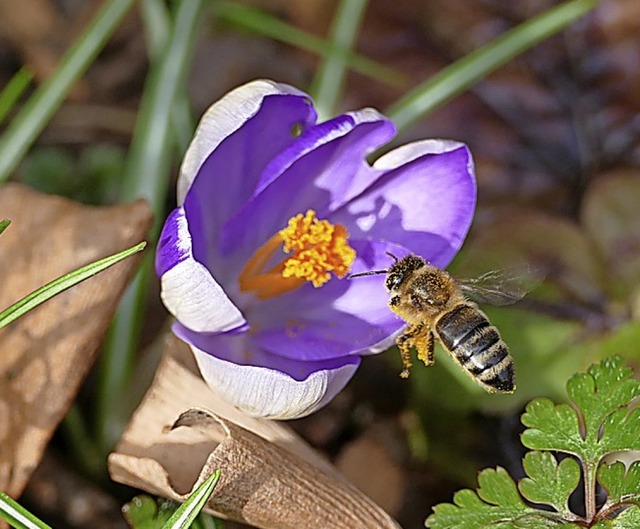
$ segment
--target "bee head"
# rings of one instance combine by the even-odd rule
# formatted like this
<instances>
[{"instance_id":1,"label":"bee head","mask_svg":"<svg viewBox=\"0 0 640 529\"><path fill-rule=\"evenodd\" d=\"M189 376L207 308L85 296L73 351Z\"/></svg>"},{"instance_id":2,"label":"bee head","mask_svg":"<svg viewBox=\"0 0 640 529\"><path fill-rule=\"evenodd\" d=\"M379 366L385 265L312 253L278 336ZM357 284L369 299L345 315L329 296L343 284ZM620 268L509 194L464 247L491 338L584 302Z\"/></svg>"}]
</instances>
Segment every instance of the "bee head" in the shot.
<instances>
[{"instance_id":1,"label":"bee head","mask_svg":"<svg viewBox=\"0 0 640 529\"><path fill-rule=\"evenodd\" d=\"M386 253L394 259L394 264L388 269L371 271L350 275L349 279L356 277L383 274L388 274L384 284L389 291L397 290L412 272L426 265L426 261L420 257L410 254L400 259L388 252Z\"/></svg>"},{"instance_id":2,"label":"bee head","mask_svg":"<svg viewBox=\"0 0 640 529\"><path fill-rule=\"evenodd\" d=\"M408 255L399 260L394 255L395 262L388 271L388 274L385 283L386 288L390 291L397 290L412 273L426 265L426 261L420 257L409 253Z\"/></svg>"}]
</instances>

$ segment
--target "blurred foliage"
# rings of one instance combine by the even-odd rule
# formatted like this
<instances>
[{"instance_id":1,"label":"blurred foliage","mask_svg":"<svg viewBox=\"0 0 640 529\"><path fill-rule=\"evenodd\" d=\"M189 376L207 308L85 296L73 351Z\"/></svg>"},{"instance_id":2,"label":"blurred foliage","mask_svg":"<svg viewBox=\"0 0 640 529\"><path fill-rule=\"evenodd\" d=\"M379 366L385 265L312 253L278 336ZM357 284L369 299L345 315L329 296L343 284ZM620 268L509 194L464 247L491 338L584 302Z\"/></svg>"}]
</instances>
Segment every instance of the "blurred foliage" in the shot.
<instances>
[{"instance_id":1,"label":"blurred foliage","mask_svg":"<svg viewBox=\"0 0 640 529\"><path fill-rule=\"evenodd\" d=\"M37 148L25 159L18 171L18 178L24 183L45 193L61 195L87 204L108 204L116 202L120 195L121 183L125 160L125 152L123 148L105 144L87 147L76 157L67 150L55 147Z\"/></svg>"}]
</instances>

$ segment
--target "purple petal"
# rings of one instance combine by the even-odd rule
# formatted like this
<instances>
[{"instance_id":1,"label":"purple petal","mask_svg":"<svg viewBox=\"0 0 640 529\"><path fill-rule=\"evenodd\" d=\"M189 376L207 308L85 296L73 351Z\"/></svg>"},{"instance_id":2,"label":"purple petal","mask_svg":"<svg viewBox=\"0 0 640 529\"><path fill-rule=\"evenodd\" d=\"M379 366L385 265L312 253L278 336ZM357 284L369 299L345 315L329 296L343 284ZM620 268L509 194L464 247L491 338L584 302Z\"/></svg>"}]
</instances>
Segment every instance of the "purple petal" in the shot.
<instances>
[{"instance_id":1,"label":"purple petal","mask_svg":"<svg viewBox=\"0 0 640 529\"><path fill-rule=\"evenodd\" d=\"M374 110L365 110L345 115L313 127L267 166L261 178L257 193L225 226L221 249L226 255L238 249L245 259L276 232L285 227L289 218L310 208L315 210L320 218L362 192L372 183L380 172L372 169L365 160L368 154L391 139L395 133L394 125Z\"/></svg>"},{"instance_id":2,"label":"purple petal","mask_svg":"<svg viewBox=\"0 0 640 529\"><path fill-rule=\"evenodd\" d=\"M190 170L199 167L184 200L184 207L190 222L197 217L197 231L193 228L194 254L199 261L208 264L217 253L219 235L223 225L252 195L264 168L275 156L296 140L292 133L293 126L298 125L304 130L315 121L315 112L308 97L299 92L295 95L284 93L257 96L250 90L248 95L244 92L228 101L228 96L214 106L211 111L221 104L223 111L216 111L205 119L205 124L213 125L215 117L222 113L222 120L232 121L237 130L231 132L214 146L214 150L198 166L195 160L202 154L200 146L208 130L203 123L194 141L196 155L187 155L186 167ZM181 176L181 189L190 182L187 176ZM248 118L245 107L255 112ZM235 112L239 113L240 119L235 117ZM231 128L222 126L222 131ZM245 95L249 99L243 103ZM273 85L279 89L282 85Z\"/></svg>"},{"instance_id":3,"label":"purple petal","mask_svg":"<svg viewBox=\"0 0 640 529\"><path fill-rule=\"evenodd\" d=\"M228 333L220 335L203 335L191 332L179 324L175 324L173 329L177 336L190 345L203 377L212 390L248 414L271 419L292 419L306 416L327 404L346 384L354 374L360 362L360 357L347 357L324 362L302 362L283 358L261 351L247 333Z\"/></svg>"},{"instance_id":4,"label":"purple petal","mask_svg":"<svg viewBox=\"0 0 640 529\"><path fill-rule=\"evenodd\" d=\"M387 306L388 294L384 286L385 274L341 280L333 278L321 288L315 288L310 284L288 294L262 301L260 313L256 313L251 323L255 330L254 337L261 347L275 354L292 359L315 361L337 358L347 355L360 355L380 352L380 342L389 343L389 337L393 336L405 325ZM350 241L358 255L352 269L354 273L388 268L392 261L386 251L391 252L400 257L407 253L406 249L381 241Z\"/></svg>"},{"instance_id":5,"label":"purple petal","mask_svg":"<svg viewBox=\"0 0 640 529\"><path fill-rule=\"evenodd\" d=\"M196 331L220 332L246 325L243 315L228 297L222 288L213 278L208 270L192 256L192 241L184 209L181 207L174 210L167 219L161 234L156 257L156 270L161 280L161 297L168 310L183 324Z\"/></svg>"},{"instance_id":6,"label":"purple petal","mask_svg":"<svg viewBox=\"0 0 640 529\"><path fill-rule=\"evenodd\" d=\"M293 114L280 116L281 123L272 123L278 131L283 125L290 140L291 127L298 122L303 128L314 123L317 116L311 105L308 95L289 85L266 80L255 80L232 90L208 108L199 123L194 136L185 154L181 168L178 184L178 204L182 204L201 166L213 151L228 137L246 125L248 121L254 120L252 127L260 129L266 125L272 126L262 118L255 119L259 113L265 98L273 95L290 96L303 101L303 105L290 107ZM265 150L271 148L272 152L267 158L271 158L281 149L276 145L268 145L273 138L266 137Z\"/></svg>"},{"instance_id":7,"label":"purple petal","mask_svg":"<svg viewBox=\"0 0 640 529\"><path fill-rule=\"evenodd\" d=\"M476 195L476 186L471 155L466 146L456 142L436 140L426 140L401 147L383 156L373 166L388 172L360 196L335 213L332 219L345 224L353 238L385 239L396 242L440 267L446 267L461 246L469 228L474 214Z\"/></svg>"}]
</instances>

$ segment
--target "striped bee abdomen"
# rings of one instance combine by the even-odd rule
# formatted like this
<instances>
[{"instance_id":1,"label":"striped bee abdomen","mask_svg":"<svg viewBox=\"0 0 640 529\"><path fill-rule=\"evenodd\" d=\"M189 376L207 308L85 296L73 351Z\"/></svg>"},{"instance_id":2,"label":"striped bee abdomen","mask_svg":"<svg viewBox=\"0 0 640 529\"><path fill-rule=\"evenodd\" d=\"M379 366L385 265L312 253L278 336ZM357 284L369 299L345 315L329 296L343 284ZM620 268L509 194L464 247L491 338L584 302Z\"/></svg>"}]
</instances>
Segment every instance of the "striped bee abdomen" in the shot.
<instances>
[{"instance_id":1,"label":"striped bee abdomen","mask_svg":"<svg viewBox=\"0 0 640 529\"><path fill-rule=\"evenodd\" d=\"M498 331L481 311L473 305L460 304L441 316L436 322L435 330L444 346L465 369L477 380L486 386L490 391L499 392L512 392L515 388L513 363L507 347L501 338Z\"/></svg>"}]
</instances>

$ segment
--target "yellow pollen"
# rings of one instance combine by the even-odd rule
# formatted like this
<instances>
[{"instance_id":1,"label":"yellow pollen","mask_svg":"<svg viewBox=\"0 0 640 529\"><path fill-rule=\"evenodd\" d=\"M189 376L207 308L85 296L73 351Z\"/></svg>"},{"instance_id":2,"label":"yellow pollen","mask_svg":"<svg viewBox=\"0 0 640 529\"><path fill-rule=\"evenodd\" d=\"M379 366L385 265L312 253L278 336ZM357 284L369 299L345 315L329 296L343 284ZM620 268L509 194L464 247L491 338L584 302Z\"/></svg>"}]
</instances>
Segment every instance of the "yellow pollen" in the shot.
<instances>
[{"instance_id":1,"label":"yellow pollen","mask_svg":"<svg viewBox=\"0 0 640 529\"><path fill-rule=\"evenodd\" d=\"M345 227L339 224L334 225L326 220L319 220L314 210L308 210L305 215L299 214L289 219L287 227L277 233L255 252L248 261L239 277L240 290L244 292L253 291L258 298L267 298L296 289L307 281L319 288L331 278L331 273L341 278L347 274L356 256L355 250L347 243L348 233ZM264 271L269 261L279 247L289 256L279 263Z\"/></svg>"}]
</instances>

